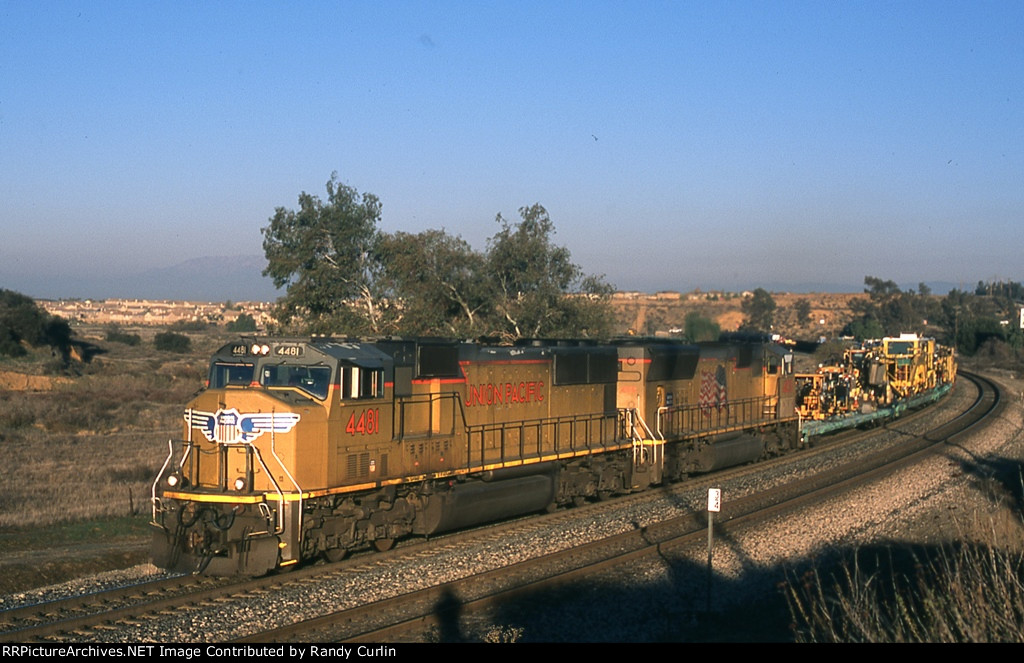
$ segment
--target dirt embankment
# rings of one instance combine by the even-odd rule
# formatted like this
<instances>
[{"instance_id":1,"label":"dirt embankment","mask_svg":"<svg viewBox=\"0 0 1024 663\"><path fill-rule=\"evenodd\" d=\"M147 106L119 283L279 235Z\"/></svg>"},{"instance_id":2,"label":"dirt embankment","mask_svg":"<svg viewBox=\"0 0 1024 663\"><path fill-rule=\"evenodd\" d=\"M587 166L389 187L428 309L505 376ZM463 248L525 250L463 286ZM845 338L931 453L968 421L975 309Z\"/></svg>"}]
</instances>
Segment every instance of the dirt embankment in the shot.
<instances>
[{"instance_id":1,"label":"dirt embankment","mask_svg":"<svg viewBox=\"0 0 1024 663\"><path fill-rule=\"evenodd\" d=\"M654 295L631 293L619 293L612 298L612 306L616 316L618 333L634 333L640 335L652 335L685 328L686 315L696 313L717 323L722 331L736 331L746 318L742 308L743 299L739 294L690 292L692 293L661 293ZM770 293L776 305L774 313L774 331L790 338L814 340L821 336L835 336L854 318L849 304L854 299L867 297L862 293ZM798 314L798 304L801 300L806 301L809 313L803 320Z\"/></svg>"},{"instance_id":2,"label":"dirt embankment","mask_svg":"<svg viewBox=\"0 0 1024 663\"><path fill-rule=\"evenodd\" d=\"M70 383L70 379L63 377L55 377L25 374L7 371L0 371L0 390L19 391L48 391L54 389L56 386Z\"/></svg>"}]
</instances>

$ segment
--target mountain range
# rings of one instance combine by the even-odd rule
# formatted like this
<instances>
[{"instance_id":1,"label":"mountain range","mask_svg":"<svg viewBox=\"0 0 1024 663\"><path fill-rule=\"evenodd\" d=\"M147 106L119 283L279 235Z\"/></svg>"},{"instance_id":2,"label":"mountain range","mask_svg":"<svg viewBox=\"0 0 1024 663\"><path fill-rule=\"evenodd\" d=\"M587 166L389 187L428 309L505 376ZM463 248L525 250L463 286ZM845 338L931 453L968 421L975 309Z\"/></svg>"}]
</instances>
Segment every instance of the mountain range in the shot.
<instances>
[{"instance_id":1,"label":"mountain range","mask_svg":"<svg viewBox=\"0 0 1024 663\"><path fill-rule=\"evenodd\" d=\"M37 299L108 299L112 298L211 301L274 301L285 292L276 290L271 279L262 275L267 259L258 255L244 255L195 258L167 267L149 269L119 277L71 277L59 274L30 276L0 273L0 287L16 291Z\"/></svg>"}]
</instances>

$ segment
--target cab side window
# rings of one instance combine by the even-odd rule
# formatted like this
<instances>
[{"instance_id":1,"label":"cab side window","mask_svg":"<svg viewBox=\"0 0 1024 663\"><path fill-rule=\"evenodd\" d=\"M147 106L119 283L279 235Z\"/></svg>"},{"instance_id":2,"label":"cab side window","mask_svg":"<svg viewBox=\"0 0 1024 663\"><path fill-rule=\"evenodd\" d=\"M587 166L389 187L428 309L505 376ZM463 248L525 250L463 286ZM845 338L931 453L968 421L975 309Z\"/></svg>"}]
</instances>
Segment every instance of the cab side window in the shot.
<instances>
[{"instance_id":1,"label":"cab side window","mask_svg":"<svg viewBox=\"0 0 1024 663\"><path fill-rule=\"evenodd\" d=\"M342 379L341 400L347 400L379 398L383 396L383 369L354 366L343 366L342 371Z\"/></svg>"}]
</instances>

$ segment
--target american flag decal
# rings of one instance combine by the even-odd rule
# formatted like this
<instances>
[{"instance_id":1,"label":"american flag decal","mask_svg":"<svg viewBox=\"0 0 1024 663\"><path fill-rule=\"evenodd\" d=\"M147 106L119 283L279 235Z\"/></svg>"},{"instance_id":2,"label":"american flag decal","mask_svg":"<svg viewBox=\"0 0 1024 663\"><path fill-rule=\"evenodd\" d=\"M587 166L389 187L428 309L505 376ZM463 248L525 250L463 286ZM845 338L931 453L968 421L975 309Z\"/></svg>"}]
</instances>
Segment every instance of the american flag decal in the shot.
<instances>
[{"instance_id":1,"label":"american flag decal","mask_svg":"<svg viewBox=\"0 0 1024 663\"><path fill-rule=\"evenodd\" d=\"M701 371L701 385L699 399L699 406L705 414L709 413L712 407L725 408L727 403L726 375L724 366L719 365L714 372L708 371Z\"/></svg>"}]
</instances>

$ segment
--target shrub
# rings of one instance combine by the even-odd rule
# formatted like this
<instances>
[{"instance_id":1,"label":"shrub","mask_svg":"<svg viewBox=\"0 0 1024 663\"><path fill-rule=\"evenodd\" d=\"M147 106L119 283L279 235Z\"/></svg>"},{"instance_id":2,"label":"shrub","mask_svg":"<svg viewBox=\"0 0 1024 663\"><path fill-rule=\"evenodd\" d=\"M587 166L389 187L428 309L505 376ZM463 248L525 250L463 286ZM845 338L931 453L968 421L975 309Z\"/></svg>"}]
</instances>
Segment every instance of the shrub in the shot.
<instances>
[{"instance_id":1,"label":"shrub","mask_svg":"<svg viewBox=\"0 0 1024 663\"><path fill-rule=\"evenodd\" d=\"M210 328L210 322L205 320L180 320L175 322L171 325L171 329L181 331L201 332Z\"/></svg>"},{"instance_id":2,"label":"shrub","mask_svg":"<svg viewBox=\"0 0 1024 663\"><path fill-rule=\"evenodd\" d=\"M188 352L191 348L191 342L188 336L169 331L157 334L154 339L154 345L157 350L164 351L182 353Z\"/></svg>"},{"instance_id":3,"label":"shrub","mask_svg":"<svg viewBox=\"0 0 1024 663\"><path fill-rule=\"evenodd\" d=\"M255 320L251 315L243 313L238 316L234 321L230 322L225 326L228 331L239 332L251 332L257 329Z\"/></svg>"},{"instance_id":4,"label":"shrub","mask_svg":"<svg viewBox=\"0 0 1024 663\"><path fill-rule=\"evenodd\" d=\"M63 351L67 350L71 334L70 327L66 321L48 314L29 297L10 290L0 289L0 355L18 357L26 355L25 343L31 346L48 345Z\"/></svg>"},{"instance_id":5,"label":"shrub","mask_svg":"<svg viewBox=\"0 0 1024 663\"><path fill-rule=\"evenodd\" d=\"M131 346L138 346L141 342L141 337L137 334L132 334L121 331L118 327L114 326L108 328L106 334L106 340L109 342L116 342Z\"/></svg>"}]
</instances>

